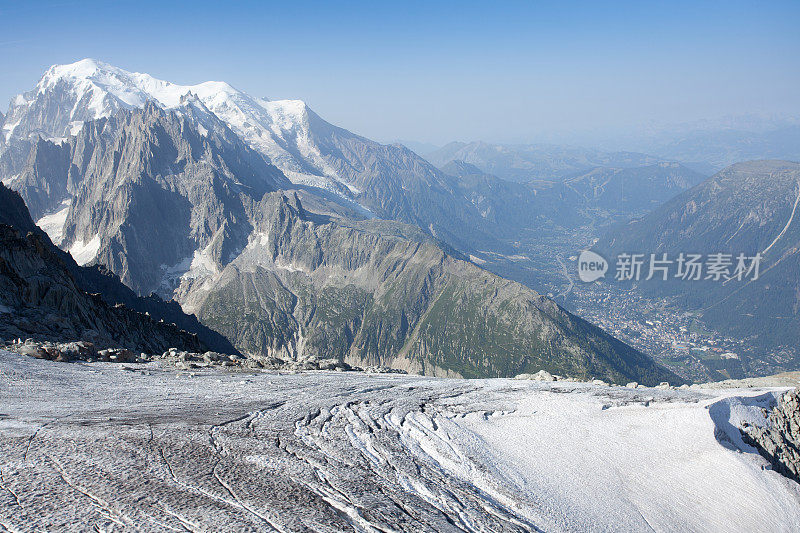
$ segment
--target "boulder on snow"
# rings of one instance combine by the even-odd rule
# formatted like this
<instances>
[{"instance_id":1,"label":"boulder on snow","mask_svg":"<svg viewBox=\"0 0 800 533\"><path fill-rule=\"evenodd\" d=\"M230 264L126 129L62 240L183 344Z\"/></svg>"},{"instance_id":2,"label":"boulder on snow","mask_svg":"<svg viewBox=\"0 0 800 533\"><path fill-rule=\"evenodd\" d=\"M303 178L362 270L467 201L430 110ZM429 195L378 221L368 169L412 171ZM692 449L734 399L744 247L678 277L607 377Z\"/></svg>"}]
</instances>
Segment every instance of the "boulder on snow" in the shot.
<instances>
[{"instance_id":1,"label":"boulder on snow","mask_svg":"<svg viewBox=\"0 0 800 533\"><path fill-rule=\"evenodd\" d=\"M800 388L783 394L778 401L776 406L770 411L764 410L769 422L762 427L744 423L741 431L744 441L756 448L761 455L771 463L773 469L777 472L800 483Z\"/></svg>"},{"instance_id":2,"label":"boulder on snow","mask_svg":"<svg viewBox=\"0 0 800 533\"><path fill-rule=\"evenodd\" d=\"M127 349L121 348L111 348L98 351L98 357L103 361L126 363L135 362L137 358L135 353Z\"/></svg>"},{"instance_id":3,"label":"boulder on snow","mask_svg":"<svg viewBox=\"0 0 800 533\"><path fill-rule=\"evenodd\" d=\"M57 346L60 352L67 358L71 360L86 360L94 358L97 354L97 351L94 344L86 341L76 341L74 342L70 342L58 344Z\"/></svg>"}]
</instances>

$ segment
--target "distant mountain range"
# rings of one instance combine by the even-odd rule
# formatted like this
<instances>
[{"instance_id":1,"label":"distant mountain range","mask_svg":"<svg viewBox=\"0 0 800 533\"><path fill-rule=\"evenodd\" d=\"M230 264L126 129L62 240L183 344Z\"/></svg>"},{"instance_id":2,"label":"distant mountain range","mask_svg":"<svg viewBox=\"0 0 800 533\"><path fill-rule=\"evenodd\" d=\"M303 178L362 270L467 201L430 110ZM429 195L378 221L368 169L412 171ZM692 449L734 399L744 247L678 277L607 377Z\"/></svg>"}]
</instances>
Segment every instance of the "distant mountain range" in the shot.
<instances>
[{"instance_id":1,"label":"distant mountain range","mask_svg":"<svg viewBox=\"0 0 800 533\"><path fill-rule=\"evenodd\" d=\"M105 265L141 296L154 292L175 300L243 352L258 357L300 360L311 357L335 357L360 365L388 365L436 375L505 376L542 369L561 374L648 383L680 380L644 356L522 285L502 279L465 260L472 249L503 246L509 222L507 213L493 218L478 197L495 194L518 201L524 220L537 192L491 177L469 182L443 171L401 146L384 146L327 123L300 102L257 100L218 81L182 87L90 60L50 68L34 90L15 98L4 122L0 166L3 182L23 195L36 219L81 265Z\"/></svg>"},{"instance_id":2,"label":"distant mountain range","mask_svg":"<svg viewBox=\"0 0 800 533\"><path fill-rule=\"evenodd\" d=\"M626 216L638 215L656 208L676 195L704 181L708 177L680 164L663 162L639 167L617 168L599 167L574 177L565 179L562 186L578 197L572 200L576 206L583 203L586 207Z\"/></svg>"},{"instance_id":3,"label":"distant mountain range","mask_svg":"<svg viewBox=\"0 0 800 533\"><path fill-rule=\"evenodd\" d=\"M522 183L501 179L480 169L476 166L459 160L453 160L442 166L442 170L460 178L459 188L479 209L483 217L506 231L505 235L511 238L521 229L554 224L566 228L573 228L592 222L625 218L646 213L678 194L703 181L707 177L677 163L663 163L626 168L598 167L572 177L553 180L538 180Z\"/></svg>"},{"instance_id":4,"label":"distant mountain range","mask_svg":"<svg viewBox=\"0 0 800 533\"><path fill-rule=\"evenodd\" d=\"M735 163L766 159L800 161L800 118L788 116L772 117L752 117L744 116L721 120L702 121L657 129L603 144L607 146L626 146L670 160L679 161L703 173L713 173Z\"/></svg>"},{"instance_id":5,"label":"distant mountain range","mask_svg":"<svg viewBox=\"0 0 800 533\"><path fill-rule=\"evenodd\" d=\"M452 161L462 161L471 164L485 172L510 181L525 183L540 180L561 180L587 173L597 167L628 168L654 164L664 160L646 154L627 152L605 152L586 148L539 144L494 144L483 142L453 142L424 156L436 166L443 166Z\"/></svg>"},{"instance_id":6,"label":"distant mountain range","mask_svg":"<svg viewBox=\"0 0 800 533\"><path fill-rule=\"evenodd\" d=\"M465 142L453 142L440 147L409 141L400 141L439 167L458 159L474 165L483 171L511 181L556 180L589 171L596 167L629 168L649 165L661 162L677 162L701 174L711 175L734 163L766 159L800 161L800 116L740 116L725 119L697 121L691 123L651 128L623 135L610 135L585 147L553 144L504 144L481 141Z\"/></svg>"}]
</instances>

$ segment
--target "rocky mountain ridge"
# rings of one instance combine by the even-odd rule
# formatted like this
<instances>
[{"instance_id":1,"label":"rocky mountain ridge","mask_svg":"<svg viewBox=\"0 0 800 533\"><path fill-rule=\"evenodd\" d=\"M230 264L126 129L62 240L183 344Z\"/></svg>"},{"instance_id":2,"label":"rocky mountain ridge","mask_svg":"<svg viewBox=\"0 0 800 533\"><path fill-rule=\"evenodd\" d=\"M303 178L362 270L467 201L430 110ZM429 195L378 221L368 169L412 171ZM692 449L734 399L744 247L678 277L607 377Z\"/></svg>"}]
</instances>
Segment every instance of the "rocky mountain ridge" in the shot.
<instances>
[{"instance_id":1,"label":"rocky mountain ridge","mask_svg":"<svg viewBox=\"0 0 800 533\"><path fill-rule=\"evenodd\" d=\"M800 389L795 389L781 395L777 403L773 409L766 412L768 424L761 426L748 425L743 428L742 432L745 442L755 447L761 455L770 461L774 470L791 479L800 483Z\"/></svg>"},{"instance_id":2,"label":"rocky mountain ridge","mask_svg":"<svg viewBox=\"0 0 800 533\"><path fill-rule=\"evenodd\" d=\"M98 346L120 347L139 352L158 353L172 346L193 351L200 351L205 347L196 336L181 330L173 324L166 323L120 305L111 305L98 294L90 294L81 289L70 271L70 257L57 250L41 231L29 231L33 225L19 196L0 185L0 287L0 336L5 339L35 337L47 340L74 340L89 341ZM12 225L18 216L22 223Z\"/></svg>"},{"instance_id":3,"label":"rocky mountain ridge","mask_svg":"<svg viewBox=\"0 0 800 533\"><path fill-rule=\"evenodd\" d=\"M412 372L470 377L507 376L543 369L572 376L604 376L617 383L625 375L641 374L646 382L655 384L664 374L646 358L524 286L493 275L468 262L450 256L419 229L379 220L352 221L336 220L306 212L296 197L272 192L259 203L254 214L254 233L246 249L209 282L200 278L182 298L185 309L196 313L204 323L229 336L243 352L281 357L292 356L337 357L355 366L386 365ZM671 374L663 380L677 381Z\"/></svg>"}]
</instances>

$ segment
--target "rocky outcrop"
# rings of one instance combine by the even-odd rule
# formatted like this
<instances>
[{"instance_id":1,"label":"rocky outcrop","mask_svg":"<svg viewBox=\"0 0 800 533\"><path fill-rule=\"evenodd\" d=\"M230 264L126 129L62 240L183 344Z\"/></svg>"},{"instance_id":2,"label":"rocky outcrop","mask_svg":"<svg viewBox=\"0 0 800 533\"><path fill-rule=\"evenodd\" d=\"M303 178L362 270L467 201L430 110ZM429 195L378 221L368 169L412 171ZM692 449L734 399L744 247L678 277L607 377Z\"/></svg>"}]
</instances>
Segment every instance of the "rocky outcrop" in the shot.
<instances>
[{"instance_id":1,"label":"rocky outcrop","mask_svg":"<svg viewBox=\"0 0 800 533\"><path fill-rule=\"evenodd\" d=\"M777 404L770 412L764 413L769 417L766 426L762 427L747 424L742 431L744 441L755 447L763 457L770 461L774 470L783 475L800 483L800 389L795 389L782 395Z\"/></svg>"},{"instance_id":2,"label":"rocky outcrop","mask_svg":"<svg viewBox=\"0 0 800 533\"><path fill-rule=\"evenodd\" d=\"M63 265L72 277L78 289L86 293L99 296L108 306L122 305L130 309L149 316L158 321L177 325L178 328L197 335L200 342L208 348L226 353L238 353L232 344L223 336L200 323L195 316L185 314L178 303L174 301L166 302L157 296L139 297L103 265L95 265L88 267L82 267L76 264L71 255L57 248L51 244L48 237L32 220L24 202L19 195L0 184L0 223L15 228L22 236L31 233L37 236L41 241Z\"/></svg>"},{"instance_id":3,"label":"rocky outcrop","mask_svg":"<svg viewBox=\"0 0 800 533\"><path fill-rule=\"evenodd\" d=\"M199 352L202 346L196 336L180 330L174 325L156 321L152 317L131 310L121 305L109 306L100 295L87 293L81 290L52 245L38 234L30 233L24 236L10 226L0 224L0 339L8 339L32 337L56 342L84 340L103 347L123 347L134 351L151 353L158 352L170 346L177 346Z\"/></svg>"},{"instance_id":4,"label":"rocky outcrop","mask_svg":"<svg viewBox=\"0 0 800 533\"><path fill-rule=\"evenodd\" d=\"M284 360L272 357L247 357L237 354L230 354L208 351L201 353L171 348L162 354L137 352L124 348L107 348L99 349L94 343L86 341L59 342L35 340L31 338L23 340L19 338L7 343L0 342L0 347L14 353L34 358L60 362L85 362L136 363L143 364L156 361L163 364L172 365L181 370L195 370L220 368L298 372L303 371L354 371L372 373L383 373L406 374L404 371L383 366L371 366L366 368L354 367L343 361L334 358L322 359L311 357L300 361L294 360Z\"/></svg>"},{"instance_id":5,"label":"rocky outcrop","mask_svg":"<svg viewBox=\"0 0 800 533\"><path fill-rule=\"evenodd\" d=\"M34 223L24 202L19 194L10 190L0 183L0 224L9 226L16 229L23 234L31 232L44 236L44 232Z\"/></svg>"}]
</instances>

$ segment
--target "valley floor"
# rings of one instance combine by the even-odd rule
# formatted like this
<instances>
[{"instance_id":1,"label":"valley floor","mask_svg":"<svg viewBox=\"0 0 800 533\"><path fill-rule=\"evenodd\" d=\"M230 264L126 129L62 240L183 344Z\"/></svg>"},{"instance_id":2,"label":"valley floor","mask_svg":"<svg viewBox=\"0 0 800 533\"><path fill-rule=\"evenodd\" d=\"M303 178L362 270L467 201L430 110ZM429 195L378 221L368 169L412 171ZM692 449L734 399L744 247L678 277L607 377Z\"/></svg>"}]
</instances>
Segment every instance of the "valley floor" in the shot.
<instances>
[{"instance_id":1,"label":"valley floor","mask_svg":"<svg viewBox=\"0 0 800 533\"><path fill-rule=\"evenodd\" d=\"M767 462L742 442L736 424L764 422L759 408L772 402L779 389L712 389L680 390L634 389L568 382L540 382L500 379L471 381L357 373L250 373L210 370L188 373L153 363L146 365L56 363L0 352L0 531L84 530L221 531L782 531L800 531L800 486L768 469Z\"/></svg>"}]
</instances>

